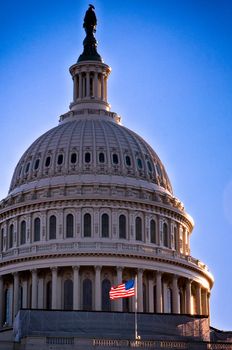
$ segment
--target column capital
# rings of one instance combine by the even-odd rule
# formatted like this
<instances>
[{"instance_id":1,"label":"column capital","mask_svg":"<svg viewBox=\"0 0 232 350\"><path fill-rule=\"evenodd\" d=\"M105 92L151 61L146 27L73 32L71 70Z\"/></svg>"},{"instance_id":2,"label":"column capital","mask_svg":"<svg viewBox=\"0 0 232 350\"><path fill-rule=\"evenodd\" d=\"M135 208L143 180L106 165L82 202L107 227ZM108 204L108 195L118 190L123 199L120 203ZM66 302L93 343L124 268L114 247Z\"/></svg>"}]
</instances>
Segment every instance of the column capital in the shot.
<instances>
[{"instance_id":1,"label":"column capital","mask_svg":"<svg viewBox=\"0 0 232 350\"><path fill-rule=\"evenodd\" d=\"M35 268L36 269L32 269L30 270L31 274L37 274L37 269Z\"/></svg>"},{"instance_id":2,"label":"column capital","mask_svg":"<svg viewBox=\"0 0 232 350\"><path fill-rule=\"evenodd\" d=\"M143 274L144 270L144 269L139 268L138 270L137 268L137 273L139 274Z\"/></svg>"},{"instance_id":3,"label":"column capital","mask_svg":"<svg viewBox=\"0 0 232 350\"><path fill-rule=\"evenodd\" d=\"M54 266L55 267L50 267L50 269L52 272L53 273L58 271L58 267Z\"/></svg>"},{"instance_id":4,"label":"column capital","mask_svg":"<svg viewBox=\"0 0 232 350\"><path fill-rule=\"evenodd\" d=\"M19 276L19 272L17 271L15 272L12 273L12 274L14 278L18 277Z\"/></svg>"},{"instance_id":5,"label":"column capital","mask_svg":"<svg viewBox=\"0 0 232 350\"><path fill-rule=\"evenodd\" d=\"M117 271L121 271L122 272L123 271L123 267L119 266L116 267Z\"/></svg>"},{"instance_id":6,"label":"column capital","mask_svg":"<svg viewBox=\"0 0 232 350\"><path fill-rule=\"evenodd\" d=\"M96 265L94 266L95 272L100 271L101 271L102 267L101 265Z\"/></svg>"},{"instance_id":7,"label":"column capital","mask_svg":"<svg viewBox=\"0 0 232 350\"><path fill-rule=\"evenodd\" d=\"M73 268L72 269L75 271L79 271L80 267L79 265L75 265L71 267Z\"/></svg>"}]
</instances>

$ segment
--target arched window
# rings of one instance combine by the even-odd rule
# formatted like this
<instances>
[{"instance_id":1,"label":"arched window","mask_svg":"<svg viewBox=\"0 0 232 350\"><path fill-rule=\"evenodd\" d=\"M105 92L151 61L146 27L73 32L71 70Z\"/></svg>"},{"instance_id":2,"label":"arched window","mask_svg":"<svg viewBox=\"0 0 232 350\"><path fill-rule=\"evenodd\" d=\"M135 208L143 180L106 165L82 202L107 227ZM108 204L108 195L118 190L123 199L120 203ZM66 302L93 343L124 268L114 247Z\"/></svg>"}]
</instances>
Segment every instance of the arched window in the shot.
<instances>
[{"instance_id":1,"label":"arched window","mask_svg":"<svg viewBox=\"0 0 232 350\"><path fill-rule=\"evenodd\" d=\"M91 215L87 213L87 214L84 215L84 237L91 237Z\"/></svg>"},{"instance_id":2,"label":"arched window","mask_svg":"<svg viewBox=\"0 0 232 350\"><path fill-rule=\"evenodd\" d=\"M13 246L13 242L14 228L13 224L11 224L9 230L9 248L12 248Z\"/></svg>"},{"instance_id":3,"label":"arched window","mask_svg":"<svg viewBox=\"0 0 232 350\"><path fill-rule=\"evenodd\" d=\"M19 296L18 305L19 309L21 309L23 304L23 290L22 286L19 286Z\"/></svg>"},{"instance_id":4,"label":"arched window","mask_svg":"<svg viewBox=\"0 0 232 350\"><path fill-rule=\"evenodd\" d=\"M142 221L140 217L136 217L136 222L135 224L136 228L135 226L136 232L136 240L141 241L142 241Z\"/></svg>"},{"instance_id":5,"label":"arched window","mask_svg":"<svg viewBox=\"0 0 232 350\"><path fill-rule=\"evenodd\" d=\"M163 223L163 245L166 247L168 247L168 228L167 223Z\"/></svg>"},{"instance_id":6,"label":"arched window","mask_svg":"<svg viewBox=\"0 0 232 350\"><path fill-rule=\"evenodd\" d=\"M46 287L46 309L50 310L51 308L52 310L52 282L50 281L48 281Z\"/></svg>"},{"instance_id":7,"label":"arched window","mask_svg":"<svg viewBox=\"0 0 232 350\"><path fill-rule=\"evenodd\" d=\"M86 278L83 282L83 310L92 310L92 281L90 279Z\"/></svg>"},{"instance_id":8,"label":"arched window","mask_svg":"<svg viewBox=\"0 0 232 350\"><path fill-rule=\"evenodd\" d=\"M111 309L111 305L109 296L109 292L111 287L111 284L109 280L108 279L104 279L102 282L102 310L105 311L110 311Z\"/></svg>"},{"instance_id":9,"label":"arched window","mask_svg":"<svg viewBox=\"0 0 232 350\"><path fill-rule=\"evenodd\" d=\"M126 216L122 214L122 215L119 216L119 238L126 239Z\"/></svg>"},{"instance_id":10,"label":"arched window","mask_svg":"<svg viewBox=\"0 0 232 350\"><path fill-rule=\"evenodd\" d=\"M57 164L60 165L63 163L63 154L59 154L57 160Z\"/></svg>"},{"instance_id":11,"label":"arched window","mask_svg":"<svg viewBox=\"0 0 232 350\"><path fill-rule=\"evenodd\" d=\"M20 244L25 244L26 242L26 222L24 221L22 221L20 225Z\"/></svg>"},{"instance_id":12,"label":"arched window","mask_svg":"<svg viewBox=\"0 0 232 350\"><path fill-rule=\"evenodd\" d=\"M40 241L40 218L35 218L34 223L34 241Z\"/></svg>"},{"instance_id":13,"label":"arched window","mask_svg":"<svg viewBox=\"0 0 232 350\"><path fill-rule=\"evenodd\" d=\"M73 281L70 279L66 279L64 283L64 310L72 310L73 308Z\"/></svg>"},{"instance_id":14,"label":"arched window","mask_svg":"<svg viewBox=\"0 0 232 350\"><path fill-rule=\"evenodd\" d=\"M66 217L66 237L69 238L73 237L74 231L74 219L72 214L68 214Z\"/></svg>"},{"instance_id":15,"label":"arched window","mask_svg":"<svg viewBox=\"0 0 232 350\"><path fill-rule=\"evenodd\" d=\"M53 214L49 219L49 239L55 239L56 237L56 218Z\"/></svg>"},{"instance_id":16,"label":"arched window","mask_svg":"<svg viewBox=\"0 0 232 350\"><path fill-rule=\"evenodd\" d=\"M156 222L153 220L151 220L150 223L150 239L151 243L156 243Z\"/></svg>"},{"instance_id":17,"label":"arched window","mask_svg":"<svg viewBox=\"0 0 232 350\"><path fill-rule=\"evenodd\" d=\"M85 155L85 163L90 163L91 161L91 154L88 152L86 152Z\"/></svg>"},{"instance_id":18,"label":"arched window","mask_svg":"<svg viewBox=\"0 0 232 350\"><path fill-rule=\"evenodd\" d=\"M109 237L109 218L108 214L103 214L101 218L101 231L102 237Z\"/></svg>"}]
</instances>

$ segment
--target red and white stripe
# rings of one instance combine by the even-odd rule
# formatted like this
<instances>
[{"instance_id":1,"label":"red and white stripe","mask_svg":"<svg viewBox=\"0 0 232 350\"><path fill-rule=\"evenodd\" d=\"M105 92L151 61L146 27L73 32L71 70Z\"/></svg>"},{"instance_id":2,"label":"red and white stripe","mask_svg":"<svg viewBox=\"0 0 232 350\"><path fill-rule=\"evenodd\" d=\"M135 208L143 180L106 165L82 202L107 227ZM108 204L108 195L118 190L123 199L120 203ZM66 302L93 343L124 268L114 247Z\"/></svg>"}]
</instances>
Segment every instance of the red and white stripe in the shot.
<instances>
[{"instance_id":1,"label":"red and white stripe","mask_svg":"<svg viewBox=\"0 0 232 350\"><path fill-rule=\"evenodd\" d=\"M110 299L124 298L134 296L135 294L135 289L134 287L126 290L125 287L125 283L123 284L121 284L116 287L111 287L109 294L110 295Z\"/></svg>"}]
</instances>

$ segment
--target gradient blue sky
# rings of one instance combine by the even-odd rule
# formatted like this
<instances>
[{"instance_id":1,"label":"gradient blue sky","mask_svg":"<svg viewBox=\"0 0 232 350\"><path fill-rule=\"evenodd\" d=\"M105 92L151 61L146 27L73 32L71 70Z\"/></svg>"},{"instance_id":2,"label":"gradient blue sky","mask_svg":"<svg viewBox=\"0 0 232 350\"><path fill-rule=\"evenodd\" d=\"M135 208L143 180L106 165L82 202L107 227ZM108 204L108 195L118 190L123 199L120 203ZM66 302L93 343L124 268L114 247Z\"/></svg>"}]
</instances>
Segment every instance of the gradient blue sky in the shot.
<instances>
[{"instance_id":1,"label":"gradient blue sky","mask_svg":"<svg viewBox=\"0 0 232 350\"><path fill-rule=\"evenodd\" d=\"M109 81L108 98L113 110L122 116L124 125L136 131L150 143L163 161L173 185L175 195L184 202L187 212L194 218L195 226L191 239L191 254L207 263L215 277L215 285L212 291L211 304L211 326L226 330L232 330L232 271L231 266L232 224L232 164L231 159L232 135L232 2L224 0L120 0L114 1L94 0L98 19L97 38L99 42L98 50L107 64L113 68ZM90 0L10 0L6 1L0 0L0 186L0 199L6 196L15 165L26 148L41 134L58 123L58 116L67 111L72 98L72 82L68 70L82 51L84 32L82 28L83 17Z\"/></svg>"}]
</instances>

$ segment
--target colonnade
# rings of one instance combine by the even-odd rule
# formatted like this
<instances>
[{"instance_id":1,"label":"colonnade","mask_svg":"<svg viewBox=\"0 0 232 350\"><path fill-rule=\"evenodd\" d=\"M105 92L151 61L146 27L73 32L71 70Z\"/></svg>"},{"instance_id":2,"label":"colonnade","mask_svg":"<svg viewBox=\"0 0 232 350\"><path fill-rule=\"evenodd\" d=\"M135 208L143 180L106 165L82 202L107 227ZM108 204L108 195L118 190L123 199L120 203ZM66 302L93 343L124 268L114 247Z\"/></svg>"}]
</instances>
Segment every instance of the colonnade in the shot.
<instances>
[{"instance_id":1,"label":"colonnade","mask_svg":"<svg viewBox=\"0 0 232 350\"><path fill-rule=\"evenodd\" d=\"M71 309L76 310L85 310L84 301L84 294L89 292L84 285L84 281L86 278L92 281L91 284L90 302L91 306L89 309L97 311L105 310L110 311L134 311L134 304L132 298L127 302L130 302L130 308L126 310L123 300L119 299L111 302L105 301L110 305L108 309L103 307L104 299L108 299L108 290L103 297L103 285L104 281L108 281L108 287L122 283L122 281L132 278L137 274L138 312L188 314L209 315L209 295L208 290L195 281L181 276L160 271L156 271L137 269L130 269L119 267L92 266L88 267L80 266L65 267L53 267L45 269L34 269L24 272L16 272L11 275L0 276L0 324L11 323L20 308L45 309L65 309L64 294L64 284L67 279L70 281L71 288L69 291L69 298L72 297ZM11 300L5 294L11 290ZM49 290L51 291L51 301L48 300ZM68 268L68 277L64 277L67 270ZM49 283L51 289L47 289ZM86 275L86 267L88 270Z\"/></svg>"},{"instance_id":2,"label":"colonnade","mask_svg":"<svg viewBox=\"0 0 232 350\"><path fill-rule=\"evenodd\" d=\"M106 74L92 71L90 72L88 71L84 73L82 72L77 73L73 78L74 82L73 97L73 101L81 100L85 98L92 98L99 99L103 101L107 102L107 76Z\"/></svg>"}]
</instances>

